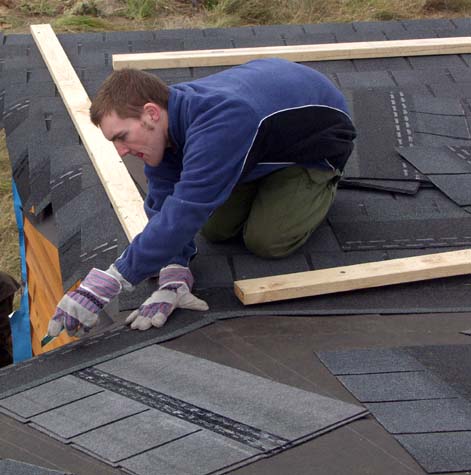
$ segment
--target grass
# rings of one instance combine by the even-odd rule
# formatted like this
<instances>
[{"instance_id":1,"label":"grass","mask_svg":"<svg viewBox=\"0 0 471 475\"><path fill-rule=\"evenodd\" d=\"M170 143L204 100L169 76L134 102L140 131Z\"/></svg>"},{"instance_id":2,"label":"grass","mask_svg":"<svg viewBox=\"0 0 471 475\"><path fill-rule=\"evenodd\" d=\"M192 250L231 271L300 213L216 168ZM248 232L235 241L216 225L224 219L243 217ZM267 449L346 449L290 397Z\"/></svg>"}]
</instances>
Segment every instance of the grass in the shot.
<instances>
[{"instance_id":1,"label":"grass","mask_svg":"<svg viewBox=\"0 0 471 475\"><path fill-rule=\"evenodd\" d=\"M117 29L198 28L296 23L301 24L328 22L377 21L419 18L438 18L471 15L471 0L273 0L84 0L8 0L6 4L14 4L12 8L1 7L4 2L0 1L0 28L5 32L27 32L29 23L53 23L57 31L87 31Z\"/></svg>"},{"instance_id":2,"label":"grass","mask_svg":"<svg viewBox=\"0 0 471 475\"><path fill-rule=\"evenodd\" d=\"M471 0L241 0L88 0L84 1L70 0L0 0L0 27L5 34L29 32L29 23L52 23L57 32L138 29L191 28L240 26L295 23L302 24L328 22L377 21L423 18L449 18L455 16L471 16ZM0 269L20 280L20 263L16 222L13 211L10 168L3 131L0 135L0 241L2 245L0 256Z\"/></svg>"},{"instance_id":3,"label":"grass","mask_svg":"<svg viewBox=\"0 0 471 475\"><path fill-rule=\"evenodd\" d=\"M455 13L461 13L465 14L467 11L469 14L470 0L425 0L423 7L424 12L436 12L445 11Z\"/></svg>"},{"instance_id":4,"label":"grass","mask_svg":"<svg viewBox=\"0 0 471 475\"><path fill-rule=\"evenodd\" d=\"M53 27L59 31L76 32L99 31L115 29L112 23L103 19L87 15L68 15L60 17L52 22Z\"/></svg>"},{"instance_id":5,"label":"grass","mask_svg":"<svg viewBox=\"0 0 471 475\"><path fill-rule=\"evenodd\" d=\"M126 6L127 6L125 14L127 18L141 20L152 16L156 13L157 1L155 0L126 0Z\"/></svg>"},{"instance_id":6,"label":"grass","mask_svg":"<svg viewBox=\"0 0 471 475\"><path fill-rule=\"evenodd\" d=\"M436 17L445 17L454 14L469 15L471 11L471 0L332 0L328 2L324 0L206 0L205 7L208 22L217 26L234 26L252 24L308 23L389 20L397 20L411 18Z\"/></svg>"}]
</instances>

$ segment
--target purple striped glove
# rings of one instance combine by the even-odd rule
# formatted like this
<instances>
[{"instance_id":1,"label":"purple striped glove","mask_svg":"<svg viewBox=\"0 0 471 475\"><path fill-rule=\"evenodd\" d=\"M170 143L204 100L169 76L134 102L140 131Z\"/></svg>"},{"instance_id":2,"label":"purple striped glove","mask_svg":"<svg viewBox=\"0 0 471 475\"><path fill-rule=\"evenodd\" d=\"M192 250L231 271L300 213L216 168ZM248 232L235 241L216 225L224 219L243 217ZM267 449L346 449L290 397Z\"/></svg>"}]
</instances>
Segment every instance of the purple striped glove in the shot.
<instances>
[{"instance_id":1,"label":"purple striped glove","mask_svg":"<svg viewBox=\"0 0 471 475\"><path fill-rule=\"evenodd\" d=\"M206 302L198 298L191 293L194 281L193 276L189 268L177 264L173 264L161 269L159 276L159 288L136 310L129 315L126 320L126 324L131 324L131 329L148 330L151 326L158 327L163 326L175 308L179 308L204 311L209 308Z\"/></svg>"},{"instance_id":2,"label":"purple striped glove","mask_svg":"<svg viewBox=\"0 0 471 475\"><path fill-rule=\"evenodd\" d=\"M80 337L89 332L91 328L95 325L98 319L98 314L106 304L121 292L122 288L130 285L119 273L113 264L107 271L104 271L94 268L88 274L77 289L66 293L58 304L55 313L49 322L47 335L52 336L57 336L64 328L70 336L76 336Z\"/></svg>"}]
</instances>

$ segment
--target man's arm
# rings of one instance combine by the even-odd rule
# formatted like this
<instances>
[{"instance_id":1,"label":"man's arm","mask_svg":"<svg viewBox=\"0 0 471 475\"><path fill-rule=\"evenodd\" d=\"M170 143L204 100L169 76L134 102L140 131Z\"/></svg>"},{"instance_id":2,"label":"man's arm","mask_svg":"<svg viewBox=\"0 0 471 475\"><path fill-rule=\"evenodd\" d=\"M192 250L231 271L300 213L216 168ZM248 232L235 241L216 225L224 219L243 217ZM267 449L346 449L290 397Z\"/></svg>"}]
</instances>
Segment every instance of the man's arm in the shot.
<instances>
[{"instance_id":1,"label":"man's arm","mask_svg":"<svg viewBox=\"0 0 471 475\"><path fill-rule=\"evenodd\" d=\"M216 209L226 201L240 177L247 153L251 145L258 126L257 119L248 106L236 101L227 100L216 105L213 109L200 114L187 131L184 148L183 169L171 195L166 197L159 211L152 216L144 230L133 241L116 263L116 267L125 278L134 285L146 278L153 275L160 269L170 264L176 263L186 266L188 262L176 261L212 213Z\"/></svg>"},{"instance_id":2,"label":"man's arm","mask_svg":"<svg viewBox=\"0 0 471 475\"><path fill-rule=\"evenodd\" d=\"M136 318L141 317L163 323L175 307L204 310L208 306L191 295L192 278L188 263L194 249L191 244L194 237L215 209L227 199L240 176L246 155L257 129L258 123L254 123L255 114L251 114L244 105L228 101L217 105L224 111L225 120L221 120L221 113L213 111L201 114L191 125L184 148L183 169L176 184L166 175L153 179L153 186L162 185L155 195L150 193L146 203L149 220L142 232L136 236L112 267L114 272L102 271L109 276L101 274L107 281L112 292L101 295L102 287L96 292L93 282L86 279L90 293L66 298L67 309L60 301L57 311L52 320L59 320L57 327L53 328L54 332L64 327L76 333L83 327L86 332L97 320L86 312L97 314L105 303L118 295L125 283L132 286L157 273L166 280L169 274L180 273L175 279L175 288L159 288L140 308ZM134 328L148 328L148 322L135 321ZM157 167L154 171L158 173L164 170ZM98 294L99 305L94 304ZM227 114L226 108L230 108L231 114ZM160 313L165 316L154 319ZM161 308L166 308L166 312L160 312ZM67 305L73 300L72 307ZM122 285L117 286L116 281Z\"/></svg>"}]
</instances>

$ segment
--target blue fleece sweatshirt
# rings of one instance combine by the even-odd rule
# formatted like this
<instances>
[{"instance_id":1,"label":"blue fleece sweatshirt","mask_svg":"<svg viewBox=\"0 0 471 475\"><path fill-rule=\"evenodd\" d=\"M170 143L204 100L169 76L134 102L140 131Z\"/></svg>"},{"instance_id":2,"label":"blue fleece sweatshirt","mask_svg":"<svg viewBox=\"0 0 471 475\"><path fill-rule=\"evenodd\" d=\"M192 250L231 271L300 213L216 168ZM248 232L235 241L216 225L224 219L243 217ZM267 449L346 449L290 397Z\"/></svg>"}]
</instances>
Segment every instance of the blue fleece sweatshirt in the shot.
<instances>
[{"instance_id":1,"label":"blue fleece sweatshirt","mask_svg":"<svg viewBox=\"0 0 471 475\"><path fill-rule=\"evenodd\" d=\"M278 59L266 59L254 61L195 81L171 86L168 109L169 132L172 148L167 149L161 163L156 167L144 166L148 182L148 194L145 201L145 208L149 221L143 231L135 237L116 264L123 277L134 285L148 277L157 275L161 268L171 263L187 266L191 257L195 254L194 237L215 210L224 203L237 183L254 180L275 170L295 164L310 167L342 169L351 151L355 134L344 97L325 76L305 66Z\"/></svg>"}]
</instances>

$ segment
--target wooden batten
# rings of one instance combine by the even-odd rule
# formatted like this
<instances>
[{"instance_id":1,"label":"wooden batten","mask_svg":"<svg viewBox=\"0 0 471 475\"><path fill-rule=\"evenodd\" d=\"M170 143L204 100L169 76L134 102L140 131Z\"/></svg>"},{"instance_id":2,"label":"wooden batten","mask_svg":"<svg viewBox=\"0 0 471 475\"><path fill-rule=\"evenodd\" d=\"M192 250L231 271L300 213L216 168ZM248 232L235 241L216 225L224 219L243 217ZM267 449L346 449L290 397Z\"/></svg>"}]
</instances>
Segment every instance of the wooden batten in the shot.
<instances>
[{"instance_id":1,"label":"wooden batten","mask_svg":"<svg viewBox=\"0 0 471 475\"><path fill-rule=\"evenodd\" d=\"M126 235L130 242L144 228L148 221L144 210L142 198L131 176L114 146L90 120L90 100L74 69L53 30L50 25L31 25L30 27L33 38L45 62L73 122L107 194Z\"/></svg>"},{"instance_id":2,"label":"wooden batten","mask_svg":"<svg viewBox=\"0 0 471 475\"><path fill-rule=\"evenodd\" d=\"M242 64L248 61L263 58L276 57L298 62L315 61L377 58L453 54L471 53L471 37L451 37L449 38L435 38L404 40L354 42L326 44L315 44L221 49L143 53L113 54L113 69L117 70L125 68L151 69L216 66L232 66Z\"/></svg>"},{"instance_id":3,"label":"wooden batten","mask_svg":"<svg viewBox=\"0 0 471 475\"><path fill-rule=\"evenodd\" d=\"M33 354L37 355L61 346L75 340L64 332L42 349L40 342L46 333L49 320L53 314L57 304L64 294L62 282L58 249L37 230L26 217L24 223L25 247L30 313L32 346Z\"/></svg>"},{"instance_id":4,"label":"wooden batten","mask_svg":"<svg viewBox=\"0 0 471 475\"><path fill-rule=\"evenodd\" d=\"M471 274L471 249L454 251L374 262L303 272L235 281L234 286L235 293L244 305L277 301L304 297L321 295L389 285L468 274Z\"/></svg>"}]
</instances>

